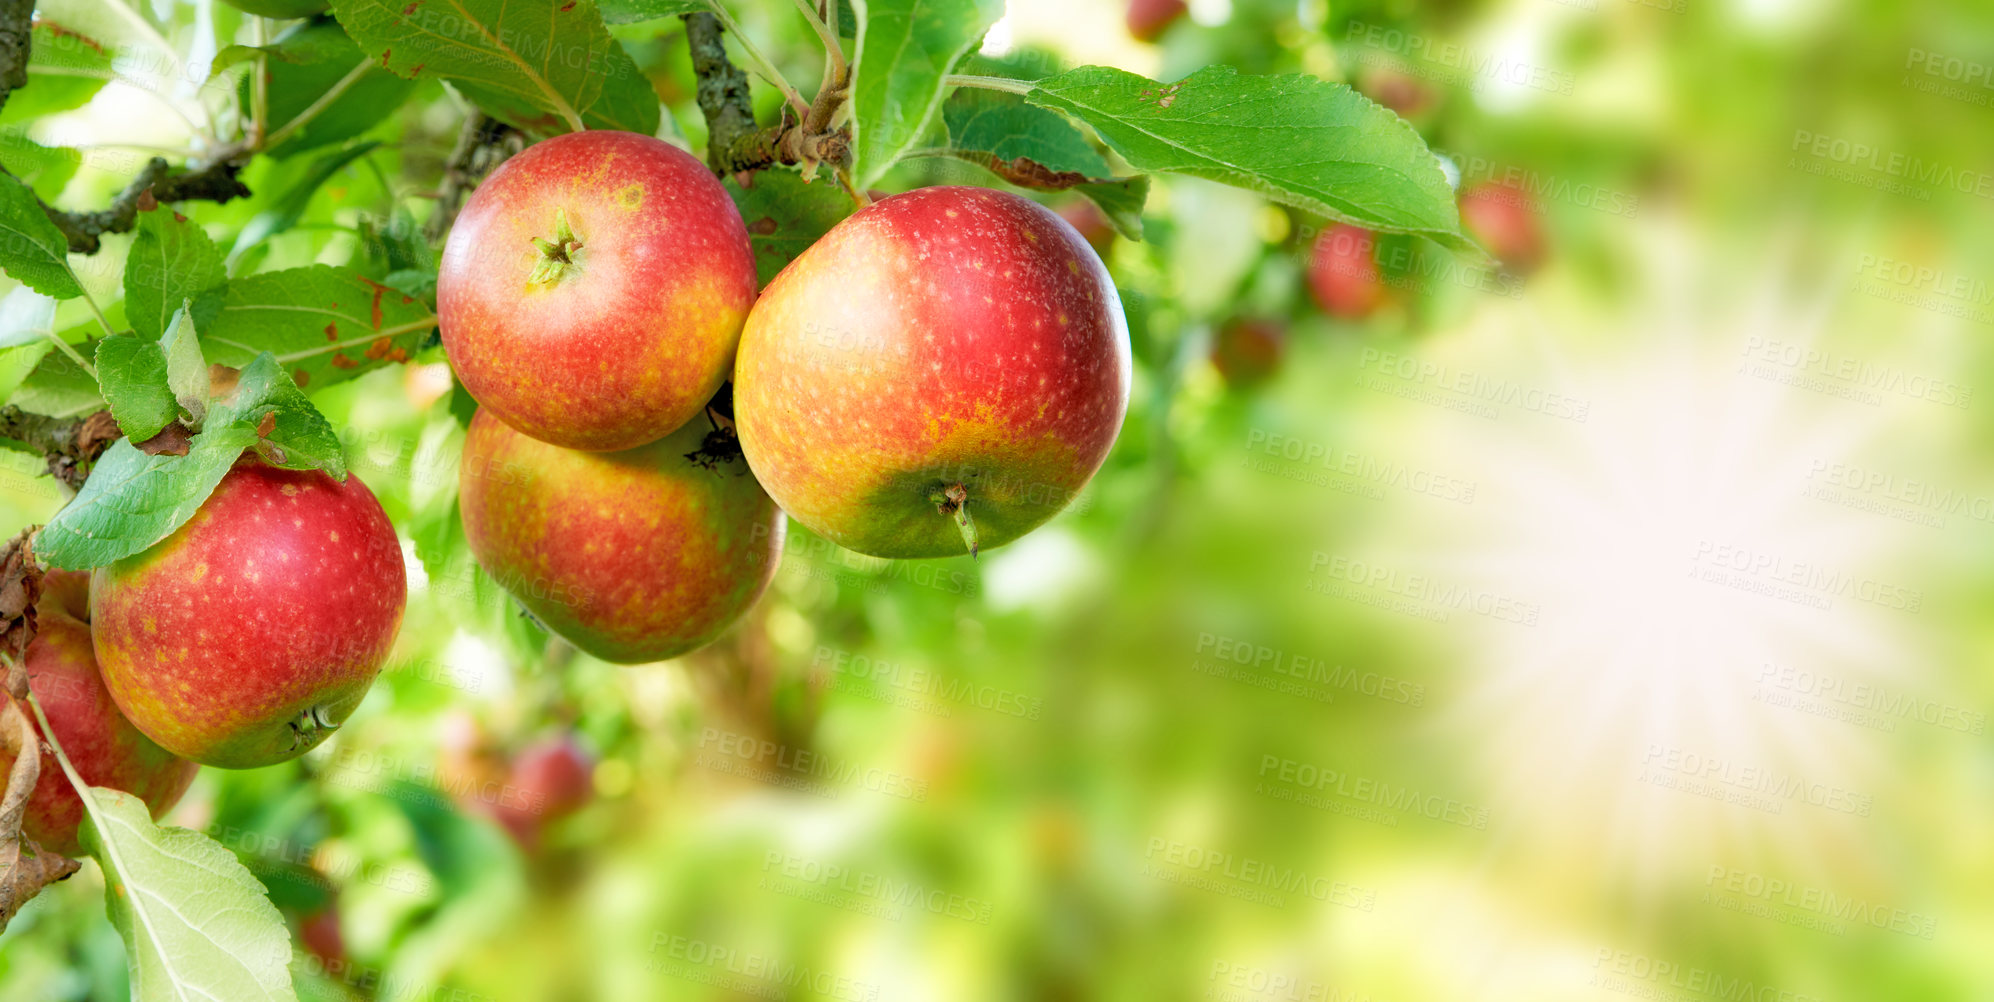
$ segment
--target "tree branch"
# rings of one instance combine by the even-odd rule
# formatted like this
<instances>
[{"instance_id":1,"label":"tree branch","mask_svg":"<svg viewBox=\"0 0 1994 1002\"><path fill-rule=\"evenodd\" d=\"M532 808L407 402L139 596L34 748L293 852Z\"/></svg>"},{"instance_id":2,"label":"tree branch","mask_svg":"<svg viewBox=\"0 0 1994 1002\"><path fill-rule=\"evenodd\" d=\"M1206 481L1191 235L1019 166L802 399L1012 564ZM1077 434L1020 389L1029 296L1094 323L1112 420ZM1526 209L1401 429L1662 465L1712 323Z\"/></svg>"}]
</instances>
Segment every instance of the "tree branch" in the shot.
<instances>
[{"instance_id":1,"label":"tree branch","mask_svg":"<svg viewBox=\"0 0 1994 1002\"><path fill-rule=\"evenodd\" d=\"M512 127L481 112L468 117L445 166L443 178L436 197L437 211L427 223L426 234L432 243L441 241L460 210L469 192L504 161L522 150L525 144L525 136Z\"/></svg>"},{"instance_id":2,"label":"tree branch","mask_svg":"<svg viewBox=\"0 0 1994 1002\"><path fill-rule=\"evenodd\" d=\"M724 46L724 28L712 13L685 14L688 43L697 80L696 100L708 124L708 163L716 173L723 175L781 164L801 164L808 170L823 162L840 168L850 162L850 137L847 129L832 130L827 127L847 95L846 79L822 89L804 121L799 123L786 105L780 123L764 128L755 123L747 75L731 63Z\"/></svg>"},{"instance_id":3,"label":"tree branch","mask_svg":"<svg viewBox=\"0 0 1994 1002\"><path fill-rule=\"evenodd\" d=\"M224 159L194 171L169 174L170 166L163 158L153 157L139 174L111 203L107 209L93 212L73 212L56 209L43 203L44 212L64 234L71 253L92 254L100 249L102 234L130 232L148 195L156 203L202 200L225 203L234 198L251 196L251 191L236 178L245 160L234 158Z\"/></svg>"},{"instance_id":4,"label":"tree branch","mask_svg":"<svg viewBox=\"0 0 1994 1002\"><path fill-rule=\"evenodd\" d=\"M26 412L15 406L0 407L0 437L19 442L45 457L51 475L74 490L80 490L94 461L122 434L108 411L99 411L80 418L58 418Z\"/></svg>"}]
</instances>

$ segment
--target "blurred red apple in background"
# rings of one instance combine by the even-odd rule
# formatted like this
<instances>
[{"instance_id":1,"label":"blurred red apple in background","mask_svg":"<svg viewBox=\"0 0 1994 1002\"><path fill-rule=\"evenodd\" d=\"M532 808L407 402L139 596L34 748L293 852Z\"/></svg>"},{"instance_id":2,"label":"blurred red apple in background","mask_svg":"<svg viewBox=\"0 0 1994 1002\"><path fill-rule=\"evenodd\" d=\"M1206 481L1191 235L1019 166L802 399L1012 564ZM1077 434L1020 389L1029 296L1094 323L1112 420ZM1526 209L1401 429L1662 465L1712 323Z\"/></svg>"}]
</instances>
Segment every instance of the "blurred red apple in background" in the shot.
<instances>
[{"instance_id":1,"label":"blurred red apple in background","mask_svg":"<svg viewBox=\"0 0 1994 1002\"><path fill-rule=\"evenodd\" d=\"M1476 184L1463 191L1459 199L1460 212L1464 227L1502 263L1517 272L1528 272L1542 263L1547 250L1545 237L1539 222L1541 214L1532 198L1519 187L1499 182L1490 181Z\"/></svg>"},{"instance_id":2,"label":"blurred red apple in background","mask_svg":"<svg viewBox=\"0 0 1994 1002\"><path fill-rule=\"evenodd\" d=\"M1169 26L1187 13L1188 8L1184 0L1129 0L1125 20L1130 35L1140 42L1155 42Z\"/></svg>"},{"instance_id":3,"label":"blurred red apple in background","mask_svg":"<svg viewBox=\"0 0 1994 1002\"><path fill-rule=\"evenodd\" d=\"M1249 388L1265 381L1277 372L1285 352L1287 333L1284 325L1267 318L1239 317L1225 322L1215 333L1210 356L1214 365L1229 385L1237 389Z\"/></svg>"},{"instance_id":4,"label":"blurred red apple in background","mask_svg":"<svg viewBox=\"0 0 1994 1002\"><path fill-rule=\"evenodd\" d=\"M1337 222L1324 229L1313 243L1308 278L1315 300L1330 315L1345 319L1360 319L1372 313L1385 301L1385 287L1373 254L1374 236L1369 230Z\"/></svg>"}]
</instances>

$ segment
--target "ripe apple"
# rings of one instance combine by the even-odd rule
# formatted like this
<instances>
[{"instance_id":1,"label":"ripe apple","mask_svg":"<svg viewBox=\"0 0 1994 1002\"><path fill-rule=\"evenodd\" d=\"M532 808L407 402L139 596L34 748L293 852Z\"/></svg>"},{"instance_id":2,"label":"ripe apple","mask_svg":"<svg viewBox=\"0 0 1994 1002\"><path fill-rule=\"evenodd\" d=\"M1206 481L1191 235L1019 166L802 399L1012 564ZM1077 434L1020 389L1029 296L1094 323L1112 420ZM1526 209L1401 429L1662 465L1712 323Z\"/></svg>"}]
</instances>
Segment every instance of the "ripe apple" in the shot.
<instances>
[{"instance_id":1,"label":"ripe apple","mask_svg":"<svg viewBox=\"0 0 1994 1002\"><path fill-rule=\"evenodd\" d=\"M724 189L700 161L663 141L631 133L591 130L541 141L500 166L467 201L448 238L437 278L441 336L457 375L470 395L497 417L532 437L571 449L614 452L653 442L692 419L727 379L741 327L756 294L756 271L744 223Z\"/></svg>"},{"instance_id":2,"label":"ripe apple","mask_svg":"<svg viewBox=\"0 0 1994 1002\"><path fill-rule=\"evenodd\" d=\"M90 619L89 596L90 571L51 569L43 573L41 584L42 592L42 604L54 606L78 621L87 623Z\"/></svg>"},{"instance_id":3,"label":"ripe apple","mask_svg":"<svg viewBox=\"0 0 1994 1002\"><path fill-rule=\"evenodd\" d=\"M1239 317L1225 322L1215 334L1210 359L1228 384L1236 388L1247 388L1265 381L1277 371L1285 351L1286 331L1282 325L1270 319L1250 317Z\"/></svg>"},{"instance_id":4,"label":"ripe apple","mask_svg":"<svg viewBox=\"0 0 1994 1002\"><path fill-rule=\"evenodd\" d=\"M29 686L69 760L86 783L125 791L144 800L155 820L177 803L193 780L199 766L164 749L145 736L122 715L105 686L92 650L90 627L65 612L60 601L45 593L39 607L37 632L26 653ZM39 779L30 796L22 830L43 848L63 856L83 856L78 832L85 815L82 802L52 753L43 751ZM0 749L0 776L12 767L14 756Z\"/></svg>"},{"instance_id":5,"label":"ripe apple","mask_svg":"<svg viewBox=\"0 0 1994 1002\"><path fill-rule=\"evenodd\" d=\"M93 572L93 637L107 686L127 717L161 746L200 763L229 768L253 768L297 758L327 738L362 700L394 642L406 599L406 578L399 543L383 510L357 475L341 483L320 471L284 471L245 457L234 466L192 519L156 546Z\"/></svg>"},{"instance_id":6,"label":"ripe apple","mask_svg":"<svg viewBox=\"0 0 1994 1002\"><path fill-rule=\"evenodd\" d=\"M513 794L493 805L492 813L523 845L531 847L537 844L541 829L547 824L576 812L593 798L594 759L568 735L541 739L521 750L514 760L508 784Z\"/></svg>"},{"instance_id":7,"label":"ripe apple","mask_svg":"<svg viewBox=\"0 0 1994 1002\"><path fill-rule=\"evenodd\" d=\"M788 265L765 290L744 331L735 377L734 407L743 451L764 488L795 519L842 546L879 557L937 557L997 546L1017 538L1056 515L1098 469L1117 436L1127 407L1131 370L1128 334L1118 295L1102 263L1072 227L1048 210L1017 195L974 187L930 187L884 199L848 217Z\"/></svg>"},{"instance_id":8,"label":"ripe apple","mask_svg":"<svg viewBox=\"0 0 1994 1002\"><path fill-rule=\"evenodd\" d=\"M522 435L481 407L467 432L460 472L460 507L469 546L481 565L537 619L581 650L611 663L640 663L676 657L709 643L751 607L772 578L780 555L784 526L781 514L738 458L718 463L696 462L687 455L701 450L708 423L701 419L648 446L616 453L592 453L562 448Z\"/></svg>"},{"instance_id":9,"label":"ripe apple","mask_svg":"<svg viewBox=\"0 0 1994 1002\"><path fill-rule=\"evenodd\" d=\"M1464 191L1459 198L1460 215L1465 228L1505 265L1519 272L1531 271L1542 262L1546 252L1546 241L1538 220L1539 212L1528 193L1512 185L1491 181L1477 184Z\"/></svg>"},{"instance_id":10,"label":"ripe apple","mask_svg":"<svg viewBox=\"0 0 1994 1002\"><path fill-rule=\"evenodd\" d=\"M1132 37L1141 42L1155 42L1169 26L1187 13L1188 8L1184 0L1129 0L1126 16L1127 29Z\"/></svg>"},{"instance_id":11,"label":"ripe apple","mask_svg":"<svg viewBox=\"0 0 1994 1002\"><path fill-rule=\"evenodd\" d=\"M324 906L299 919L299 942L327 969L338 969L345 964L347 957L336 901L327 901Z\"/></svg>"},{"instance_id":12,"label":"ripe apple","mask_svg":"<svg viewBox=\"0 0 1994 1002\"><path fill-rule=\"evenodd\" d=\"M1381 275L1373 256L1373 233L1358 227L1339 223L1324 228L1313 245L1308 277L1311 289L1318 304L1331 315L1345 319L1360 319L1372 313L1385 301L1385 290Z\"/></svg>"}]
</instances>

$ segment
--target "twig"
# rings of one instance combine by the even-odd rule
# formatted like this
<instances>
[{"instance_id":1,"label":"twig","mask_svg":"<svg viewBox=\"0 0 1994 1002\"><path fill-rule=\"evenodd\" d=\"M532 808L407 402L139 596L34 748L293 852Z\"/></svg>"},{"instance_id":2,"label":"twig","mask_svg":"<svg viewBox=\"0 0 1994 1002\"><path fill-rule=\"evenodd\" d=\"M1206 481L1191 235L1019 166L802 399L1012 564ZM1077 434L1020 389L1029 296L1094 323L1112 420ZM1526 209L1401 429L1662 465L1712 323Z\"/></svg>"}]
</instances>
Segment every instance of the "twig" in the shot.
<instances>
[{"instance_id":1,"label":"twig","mask_svg":"<svg viewBox=\"0 0 1994 1002\"><path fill-rule=\"evenodd\" d=\"M719 0L707 0L707 5L711 13L726 30L735 34L744 52L760 74L780 91L799 115L807 113L808 105L796 90L770 61L760 53L748 36L742 32ZM689 19L698 15L682 15Z\"/></svg>"},{"instance_id":2,"label":"twig","mask_svg":"<svg viewBox=\"0 0 1994 1002\"><path fill-rule=\"evenodd\" d=\"M149 191L155 201L161 203L200 200L222 203L252 194L236 177L244 164L239 154L194 171L169 175L170 166L164 158L153 157L133 181L115 198L107 209L93 212L69 212L41 204L45 214L65 235L70 253L92 254L100 250L102 234L128 232L134 227L143 196Z\"/></svg>"},{"instance_id":3,"label":"twig","mask_svg":"<svg viewBox=\"0 0 1994 1002\"><path fill-rule=\"evenodd\" d=\"M483 113L474 113L467 118L455 146L446 161L442 181L435 199L437 203L436 211L426 225L426 236L433 242L441 241L453 222L470 190L501 163L524 148L524 136L514 128Z\"/></svg>"},{"instance_id":4,"label":"twig","mask_svg":"<svg viewBox=\"0 0 1994 1002\"><path fill-rule=\"evenodd\" d=\"M803 120L799 122L787 108L782 121L770 127L759 127L754 119L747 75L731 63L723 46L723 24L712 13L685 14L688 43L697 80L696 99L708 124L708 163L720 175L763 168L779 163L811 166L825 162L837 167L850 162L850 133L826 128L847 93L842 85L821 91L817 102L803 109Z\"/></svg>"},{"instance_id":5,"label":"twig","mask_svg":"<svg viewBox=\"0 0 1994 1002\"><path fill-rule=\"evenodd\" d=\"M818 12L812 0L794 0L825 47L827 55L827 70L825 77L827 82L834 79L842 79L847 71L848 65L836 34Z\"/></svg>"},{"instance_id":6,"label":"twig","mask_svg":"<svg viewBox=\"0 0 1994 1002\"><path fill-rule=\"evenodd\" d=\"M99 411L82 418L59 418L30 413L10 405L0 408L0 438L11 439L44 456L51 475L74 490L81 490L90 466L121 433L108 411Z\"/></svg>"}]
</instances>

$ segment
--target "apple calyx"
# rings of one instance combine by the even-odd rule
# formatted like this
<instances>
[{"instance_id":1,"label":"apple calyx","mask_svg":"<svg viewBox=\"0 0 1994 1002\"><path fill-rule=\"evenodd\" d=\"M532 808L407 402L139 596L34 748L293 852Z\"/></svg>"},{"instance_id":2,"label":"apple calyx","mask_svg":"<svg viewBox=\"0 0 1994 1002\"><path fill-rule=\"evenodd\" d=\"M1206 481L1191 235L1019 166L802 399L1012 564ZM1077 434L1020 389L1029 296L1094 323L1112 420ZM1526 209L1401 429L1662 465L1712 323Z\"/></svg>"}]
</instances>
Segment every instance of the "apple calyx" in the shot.
<instances>
[{"instance_id":1,"label":"apple calyx","mask_svg":"<svg viewBox=\"0 0 1994 1002\"><path fill-rule=\"evenodd\" d=\"M953 519L973 559L978 555L977 530L967 509L968 499L966 488L959 482L929 495L929 501L936 504L940 513Z\"/></svg>"},{"instance_id":2,"label":"apple calyx","mask_svg":"<svg viewBox=\"0 0 1994 1002\"><path fill-rule=\"evenodd\" d=\"M318 740L315 736L321 731L336 731L340 725L330 719L324 706L315 705L302 712L288 724L293 733L292 748L316 744Z\"/></svg>"},{"instance_id":3,"label":"apple calyx","mask_svg":"<svg viewBox=\"0 0 1994 1002\"><path fill-rule=\"evenodd\" d=\"M557 282L577 263L574 254L584 246L570 226L565 209L556 209L555 234L553 240L538 237L532 238L532 244L542 256L535 264L529 279L530 284L548 284Z\"/></svg>"}]
</instances>

